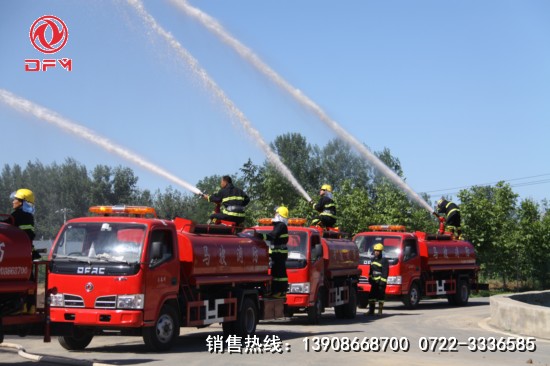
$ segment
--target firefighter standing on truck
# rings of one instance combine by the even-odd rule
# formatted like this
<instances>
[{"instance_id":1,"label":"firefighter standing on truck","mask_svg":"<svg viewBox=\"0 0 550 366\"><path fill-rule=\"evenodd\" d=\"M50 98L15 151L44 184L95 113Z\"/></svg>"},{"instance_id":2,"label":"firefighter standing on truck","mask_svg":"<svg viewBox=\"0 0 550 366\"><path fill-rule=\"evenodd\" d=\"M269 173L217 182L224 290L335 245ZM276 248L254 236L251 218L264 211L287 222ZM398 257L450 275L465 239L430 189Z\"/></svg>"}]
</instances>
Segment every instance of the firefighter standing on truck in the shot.
<instances>
[{"instance_id":1,"label":"firefighter standing on truck","mask_svg":"<svg viewBox=\"0 0 550 366\"><path fill-rule=\"evenodd\" d=\"M32 243L35 237L34 216L35 209L34 204L35 201L33 192L29 189L23 188L11 193L10 198L12 201L13 211L8 219L2 221L4 222L12 224L25 232L31 241L31 253L29 253L33 260L38 259L42 256L38 253L35 249ZM29 294L25 297L20 314L35 314L35 306L33 302L33 296ZM35 278L34 269L31 273L31 280Z\"/></svg>"},{"instance_id":2,"label":"firefighter standing on truck","mask_svg":"<svg viewBox=\"0 0 550 366\"><path fill-rule=\"evenodd\" d=\"M378 315L382 315L385 298L385 292L389 270L389 262L383 255L383 251L384 247L382 243L375 243L373 247L374 255L370 265L369 280L371 287L369 295L369 310L367 315L374 315L376 302L378 302Z\"/></svg>"},{"instance_id":3,"label":"firefighter standing on truck","mask_svg":"<svg viewBox=\"0 0 550 366\"><path fill-rule=\"evenodd\" d=\"M331 185L327 184L323 184L320 190L320 198L318 202L313 204L313 209L319 212L318 216L312 220L312 225L320 226L326 228L331 227L335 227L336 221L336 205L332 197L332 189Z\"/></svg>"},{"instance_id":4,"label":"firefighter standing on truck","mask_svg":"<svg viewBox=\"0 0 550 366\"><path fill-rule=\"evenodd\" d=\"M221 178L220 184L221 188L217 193L211 195L203 194L202 197L209 201L220 205L221 212L214 213L210 216L210 220L213 221L221 220L233 222L237 225L242 224L245 219L245 207L250 201L249 197L242 189L238 188L233 185L231 177L226 175Z\"/></svg>"},{"instance_id":5,"label":"firefighter standing on truck","mask_svg":"<svg viewBox=\"0 0 550 366\"><path fill-rule=\"evenodd\" d=\"M289 238L287 224L288 222L289 212L288 207L280 206L275 209L275 216L272 220L273 226L273 230L268 233L258 233L258 237L266 241L269 241L269 250L272 263L271 269L272 281L272 293L270 296L274 298L285 298L288 287L288 279L286 269L286 262L288 255L287 243Z\"/></svg>"},{"instance_id":6,"label":"firefighter standing on truck","mask_svg":"<svg viewBox=\"0 0 550 366\"><path fill-rule=\"evenodd\" d=\"M446 227L451 233L459 238L461 237L461 218L460 211L457 205L454 203L445 199L442 197L437 203L437 214L445 214L445 223Z\"/></svg>"},{"instance_id":7,"label":"firefighter standing on truck","mask_svg":"<svg viewBox=\"0 0 550 366\"><path fill-rule=\"evenodd\" d=\"M34 204L35 201L33 192L29 189L23 188L11 193L10 198L12 200L13 210L9 218L3 221L3 222L12 224L18 227L26 233L32 243L35 237L34 216L35 209ZM35 250L33 245L31 254L33 259L41 258L40 256Z\"/></svg>"}]
</instances>

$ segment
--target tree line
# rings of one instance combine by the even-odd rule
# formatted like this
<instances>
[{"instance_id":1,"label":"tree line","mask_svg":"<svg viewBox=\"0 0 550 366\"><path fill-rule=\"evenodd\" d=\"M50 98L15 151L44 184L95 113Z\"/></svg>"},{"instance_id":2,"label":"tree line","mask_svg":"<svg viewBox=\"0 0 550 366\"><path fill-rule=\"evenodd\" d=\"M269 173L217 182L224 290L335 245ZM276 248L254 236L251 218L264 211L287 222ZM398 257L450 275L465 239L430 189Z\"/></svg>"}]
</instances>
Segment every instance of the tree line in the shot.
<instances>
[{"instance_id":1,"label":"tree line","mask_svg":"<svg viewBox=\"0 0 550 366\"><path fill-rule=\"evenodd\" d=\"M2 169L0 183L0 212L11 212L10 192L23 187L32 189L36 197L36 239L53 239L65 219L87 216L89 206L120 204L153 206L161 218L171 219L177 216L191 219L197 222L206 222L214 206L191 193L183 193L171 186L162 192L139 188L138 178L130 167L98 165L90 171L83 165L72 158L68 158L61 164L45 165L38 161L30 162L24 167L6 164ZM352 234L367 230L370 224L403 224L409 230L436 232L438 225L431 214L408 199L406 195L352 151L348 145L336 138L322 147L308 143L302 134L290 133L277 137L270 145L314 200L318 198L319 187L325 183L332 184L338 208L338 225L342 231ZM530 199L519 200L508 183L501 182L493 186L476 186L461 190L458 195L462 219L462 233L476 248L484 279L500 279L505 287L511 280L527 288L548 288L550 284L550 220L548 199L538 203ZM246 226L255 225L260 217L271 217L276 206L283 204L290 208L291 217L311 218L316 214L311 207L267 160L258 165L249 160L236 172L224 172L203 178L196 186L204 193L213 193L218 190L221 176L227 174L232 175L235 185L245 190L251 199L247 212ZM399 159L391 155L389 148L374 154L398 175L405 180ZM424 193L423 198L433 207L433 203Z\"/></svg>"}]
</instances>

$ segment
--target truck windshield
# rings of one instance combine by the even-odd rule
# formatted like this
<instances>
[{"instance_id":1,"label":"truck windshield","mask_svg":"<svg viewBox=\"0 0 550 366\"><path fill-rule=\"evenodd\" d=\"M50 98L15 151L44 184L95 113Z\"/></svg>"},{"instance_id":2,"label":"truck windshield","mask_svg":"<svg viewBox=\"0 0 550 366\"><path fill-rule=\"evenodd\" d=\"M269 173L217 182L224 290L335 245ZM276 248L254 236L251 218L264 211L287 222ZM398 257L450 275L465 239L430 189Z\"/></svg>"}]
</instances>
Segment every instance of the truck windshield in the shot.
<instances>
[{"instance_id":1,"label":"truck windshield","mask_svg":"<svg viewBox=\"0 0 550 366\"><path fill-rule=\"evenodd\" d=\"M402 238L397 236L369 236L364 235L360 236L356 236L354 240L359 250L360 256L360 264L370 264L373 254L373 247L375 243L382 243L384 246L383 256L386 257L391 265L397 264L401 253L402 242Z\"/></svg>"},{"instance_id":2,"label":"truck windshield","mask_svg":"<svg viewBox=\"0 0 550 366\"><path fill-rule=\"evenodd\" d=\"M307 245L308 241L308 236L307 232L301 231L295 231L289 230L289 239L287 245L288 251L288 255L286 263L287 268L303 268L307 265L308 255ZM260 229L255 231L258 233L267 233L271 231L267 229L265 230ZM251 231L245 231L245 233L251 233Z\"/></svg>"},{"instance_id":3,"label":"truck windshield","mask_svg":"<svg viewBox=\"0 0 550 366\"><path fill-rule=\"evenodd\" d=\"M95 261L107 261L129 263L134 263L139 262L146 231L146 226L139 224L117 223L76 223L67 225L54 245L53 255L53 259L57 259L80 260L88 262Z\"/></svg>"}]
</instances>

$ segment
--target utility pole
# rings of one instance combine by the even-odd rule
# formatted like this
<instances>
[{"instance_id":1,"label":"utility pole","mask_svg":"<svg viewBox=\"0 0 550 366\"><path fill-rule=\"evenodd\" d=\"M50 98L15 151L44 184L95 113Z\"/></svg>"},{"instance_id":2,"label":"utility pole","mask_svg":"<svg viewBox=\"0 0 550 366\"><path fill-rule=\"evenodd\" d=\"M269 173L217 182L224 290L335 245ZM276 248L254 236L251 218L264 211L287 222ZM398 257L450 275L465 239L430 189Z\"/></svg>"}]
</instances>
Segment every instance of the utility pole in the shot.
<instances>
[{"instance_id":1,"label":"utility pole","mask_svg":"<svg viewBox=\"0 0 550 366\"><path fill-rule=\"evenodd\" d=\"M57 213L61 213L63 214L63 218L65 224L67 219L66 217L68 212L69 213L73 211L72 210L68 208L64 208L54 211Z\"/></svg>"}]
</instances>

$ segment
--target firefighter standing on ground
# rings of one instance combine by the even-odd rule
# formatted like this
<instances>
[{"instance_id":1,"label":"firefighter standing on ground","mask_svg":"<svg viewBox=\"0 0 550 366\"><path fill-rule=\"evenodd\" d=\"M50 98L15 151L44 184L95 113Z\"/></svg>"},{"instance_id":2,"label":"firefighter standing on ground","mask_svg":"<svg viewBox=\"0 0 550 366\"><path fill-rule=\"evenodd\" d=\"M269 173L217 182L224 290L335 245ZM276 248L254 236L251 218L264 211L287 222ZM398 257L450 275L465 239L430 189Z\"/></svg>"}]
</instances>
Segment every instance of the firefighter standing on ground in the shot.
<instances>
[{"instance_id":1,"label":"firefighter standing on ground","mask_svg":"<svg viewBox=\"0 0 550 366\"><path fill-rule=\"evenodd\" d=\"M319 212L318 216L312 220L312 225L317 225L323 227L335 227L336 221L336 205L332 197L332 189L331 185L327 184L323 184L320 190L320 197L319 201L315 204L313 204L313 209Z\"/></svg>"},{"instance_id":2,"label":"firefighter standing on ground","mask_svg":"<svg viewBox=\"0 0 550 366\"><path fill-rule=\"evenodd\" d=\"M272 297L277 298L285 298L288 286L288 279L286 269L286 262L288 254L287 244L289 238L287 225L289 214L288 208L283 206L276 207L275 216L272 220L273 226L273 230L268 233L259 233L258 236L262 239L270 242L270 256L272 261L271 274L273 278L272 285Z\"/></svg>"},{"instance_id":3,"label":"firefighter standing on ground","mask_svg":"<svg viewBox=\"0 0 550 366\"><path fill-rule=\"evenodd\" d=\"M385 292L389 270L389 263L387 258L383 257L383 251L384 247L382 243L376 243L373 247L374 255L370 265L369 280L371 287L369 295L369 310L367 315L374 315L376 301L379 304L378 315L382 314L385 298Z\"/></svg>"},{"instance_id":4,"label":"firefighter standing on ground","mask_svg":"<svg viewBox=\"0 0 550 366\"><path fill-rule=\"evenodd\" d=\"M214 213L210 217L211 220L223 220L233 222L237 225L239 225L243 223L245 219L245 207L250 201L250 200L246 193L233 185L231 177L226 175L222 177L220 184L221 188L217 193L211 195L203 194L202 197L209 201L220 205L221 212Z\"/></svg>"},{"instance_id":5,"label":"firefighter standing on ground","mask_svg":"<svg viewBox=\"0 0 550 366\"><path fill-rule=\"evenodd\" d=\"M456 204L443 198L441 198L437 203L437 213L445 215L446 222L445 223L446 227L451 233L456 234L457 237L461 238L461 221L460 210Z\"/></svg>"}]
</instances>

